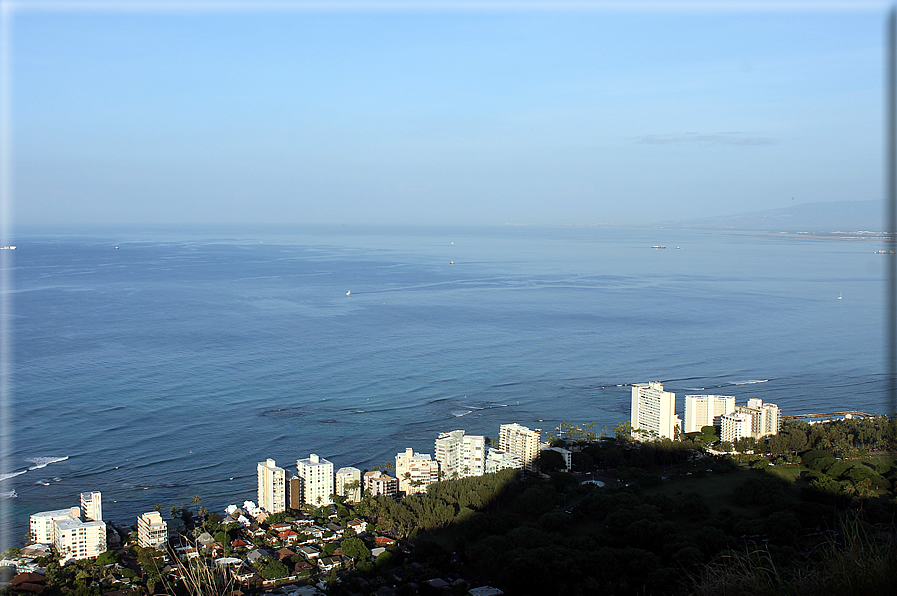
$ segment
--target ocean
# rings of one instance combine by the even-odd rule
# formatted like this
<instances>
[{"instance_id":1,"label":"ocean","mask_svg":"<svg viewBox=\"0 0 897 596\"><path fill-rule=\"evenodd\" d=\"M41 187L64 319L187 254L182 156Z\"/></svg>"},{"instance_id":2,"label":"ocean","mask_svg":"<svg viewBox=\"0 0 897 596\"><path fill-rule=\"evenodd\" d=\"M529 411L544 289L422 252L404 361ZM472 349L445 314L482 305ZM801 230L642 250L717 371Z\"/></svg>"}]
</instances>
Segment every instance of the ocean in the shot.
<instances>
[{"instance_id":1,"label":"ocean","mask_svg":"<svg viewBox=\"0 0 897 596\"><path fill-rule=\"evenodd\" d=\"M250 228L143 228L19 234L7 257L12 268L13 354L12 445L2 473L4 547L22 543L31 513L77 505L80 491L101 490L105 520L130 524L155 506L188 505L195 494L211 512L256 497L256 463L271 457L285 468L315 452L340 467L382 464L407 447L430 454L438 432L459 429L496 438L500 424L515 422L550 433L561 421L593 423L609 431L629 418L630 383L658 380L676 394L680 417L686 393L713 393L777 403L785 414L849 410L884 413L883 257L877 243L684 231L531 226L391 228L285 226Z\"/></svg>"}]
</instances>

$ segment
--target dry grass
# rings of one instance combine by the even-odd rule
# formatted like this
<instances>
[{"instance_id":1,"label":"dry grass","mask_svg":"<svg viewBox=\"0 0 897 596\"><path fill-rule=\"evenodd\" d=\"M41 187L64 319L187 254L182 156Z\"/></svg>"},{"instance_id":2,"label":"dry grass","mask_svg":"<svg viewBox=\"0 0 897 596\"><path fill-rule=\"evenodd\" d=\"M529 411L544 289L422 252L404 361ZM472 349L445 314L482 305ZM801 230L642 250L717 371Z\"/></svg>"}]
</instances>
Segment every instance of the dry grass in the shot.
<instances>
[{"instance_id":1,"label":"dry grass","mask_svg":"<svg viewBox=\"0 0 897 596\"><path fill-rule=\"evenodd\" d=\"M841 537L824 545L802 566L787 568L778 567L771 553L764 548L739 552L729 552L707 566L700 575L692 578L691 593L697 596L761 596L786 595L890 596L897 593L897 550L893 536L871 535L859 522L851 521L843 526Z\"/></svg>"}]
</instances>

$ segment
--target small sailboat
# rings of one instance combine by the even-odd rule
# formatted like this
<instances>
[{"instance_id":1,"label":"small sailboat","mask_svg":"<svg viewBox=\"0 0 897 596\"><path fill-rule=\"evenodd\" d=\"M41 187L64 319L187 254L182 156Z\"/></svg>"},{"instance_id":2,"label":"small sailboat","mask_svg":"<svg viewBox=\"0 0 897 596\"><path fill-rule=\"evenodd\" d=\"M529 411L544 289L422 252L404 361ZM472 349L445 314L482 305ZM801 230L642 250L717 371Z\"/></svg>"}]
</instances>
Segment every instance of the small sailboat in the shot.
<instances>
[{"instance_id":1,"label":"small sailboat","mask_svg":"<svg viewBox=\"0 0 897 596\"><path fill-rule=\"evenodd\" d=\"M347 291L346 295L349 296L351 295L351 291Z\"/></svg>"},{"instance_id":2,"label":"small sailboat","mask_svg":"<svg viewBox=\"0 0 897 596\"><path fill-rule=\"evenodd\" d=\"M842 300L842 293L839 292L839 295L838 300Z\"/></svg>"}]
</instances>

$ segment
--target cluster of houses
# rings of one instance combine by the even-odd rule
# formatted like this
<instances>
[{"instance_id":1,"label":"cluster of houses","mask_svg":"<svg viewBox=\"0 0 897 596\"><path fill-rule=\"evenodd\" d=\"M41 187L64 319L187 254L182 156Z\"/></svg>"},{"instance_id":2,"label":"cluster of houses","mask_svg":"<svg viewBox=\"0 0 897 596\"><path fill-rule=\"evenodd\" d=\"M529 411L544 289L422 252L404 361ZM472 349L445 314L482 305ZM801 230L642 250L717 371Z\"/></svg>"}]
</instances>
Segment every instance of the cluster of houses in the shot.
<instances>
[{"instance_id":1,"label":"cluster of houses","mask_svg":"<svg viewBox=\"0 0 897 596\"><path fill-rule=\"evenodd\" d=\"M186 523L180 518L164 519L157 510L144 513L137 517L135 539L140 547L166 551L166 546L175 545L172 552L183 561L202 556L212 557L217 565L227 567L237 583L261 581L259 568L276 560L286 566L290 578L330 572L344 566L350 561L338 546L347 533L365 537L372 562L395 542L391 537L373 535L371 526L363 519L337 521L335 502L339 496L351 503L359 502L364 491L396 498L425 491L432 482L481 475L511 468L535 471L540 450L552 449L560 453L569 470L571 455L569 451L541 443L541 432L514 423L500 426L497 446L487 446L485 435L468 435L463 429L440 433L435 441L435 454L416 453L411 447L396 455L393 476L385 470L362 471L353 467L334 468L333 463L315 454L296 461L295 474L280 467L271 459L258 463L258 504L248 500L240 507L229 505L220 521L221 527L239 527L238 537L223 545L220 535L196 530L188 541L176 540L187 533ZM101 493L95 491L81 494L80 506L36 513L30 517L31 544L16 557L0 562L21 572L41 572L34 562L54 548L63 561L94 558L121 545L120 535L103 521ZM309 506L328 512L326 524L303 512ZM293 509L289 521L268 522L269 517ZM171 560L163 571L170 577L177 577L179 566ZM127 583L127 577L115 578Z\"/></svg>"}]
</instances>

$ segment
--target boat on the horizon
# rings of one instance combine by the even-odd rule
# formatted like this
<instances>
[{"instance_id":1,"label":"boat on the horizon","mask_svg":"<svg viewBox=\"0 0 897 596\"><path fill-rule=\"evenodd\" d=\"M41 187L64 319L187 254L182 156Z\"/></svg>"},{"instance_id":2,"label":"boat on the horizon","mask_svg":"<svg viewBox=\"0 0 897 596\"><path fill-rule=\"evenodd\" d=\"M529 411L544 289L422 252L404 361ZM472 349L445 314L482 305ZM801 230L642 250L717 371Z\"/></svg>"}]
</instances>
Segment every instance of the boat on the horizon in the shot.
<instances>
[{"instance_id":1,"label":"boat on the horizon","mask_svg":"<svg viewBox=\"0 0 897 596\"><path fill-rule=\"evenodd\" d=\"M655 245L650 248L655 249L664 249L667 247L663 245Z\"/></svg>"},{"instance_id":2,"label":"boat on the horizon","mask_svg":"<svg viewBox=\"0 0 897 596\"><path fill-rule=\"evenodd\" d=\"M347 291L346 295L349 296L351 295L351 291Z\"/></svg>"},{"instance_id":3,"label":"boat on the horizon","mask_svg":"<svg viewBox=\"0 0 897 596\"><path fill-rule=\"evenodd\" d=\"M0 247L0 250L15 250L17 246L13 245L8 245L10 246L6 246Z\"/></svg>"}]
</instances>

